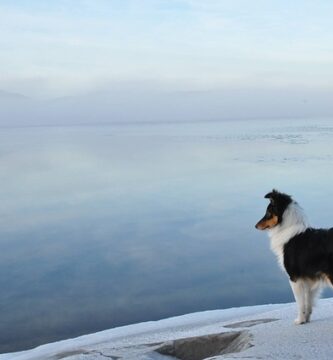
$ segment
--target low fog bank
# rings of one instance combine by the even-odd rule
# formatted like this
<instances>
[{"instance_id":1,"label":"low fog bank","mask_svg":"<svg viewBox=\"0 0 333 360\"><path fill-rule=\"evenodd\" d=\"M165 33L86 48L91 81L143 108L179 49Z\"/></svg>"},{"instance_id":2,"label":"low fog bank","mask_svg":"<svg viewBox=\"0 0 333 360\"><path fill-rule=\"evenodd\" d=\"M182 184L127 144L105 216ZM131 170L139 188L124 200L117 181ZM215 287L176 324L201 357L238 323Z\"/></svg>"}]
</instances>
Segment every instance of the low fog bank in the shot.
<instances>
[{"instance_id":1,"label":"low fog bank","mask_svg":"<svg viewBox=\"0 0 333 360\"><path fill-rule=\"evenodd\" d=\"M213 121L233 119L311 117L326 117L333 116L333 106L332 100L333 90L289 89L237 89L213 91L159 91L135 88L127 89L122 88L101 91L79 96L66 97L49 100L37 100L21 95L0 91L0 126L70 125L145 122L174 122Z\"/></svg>"}]
</instances>

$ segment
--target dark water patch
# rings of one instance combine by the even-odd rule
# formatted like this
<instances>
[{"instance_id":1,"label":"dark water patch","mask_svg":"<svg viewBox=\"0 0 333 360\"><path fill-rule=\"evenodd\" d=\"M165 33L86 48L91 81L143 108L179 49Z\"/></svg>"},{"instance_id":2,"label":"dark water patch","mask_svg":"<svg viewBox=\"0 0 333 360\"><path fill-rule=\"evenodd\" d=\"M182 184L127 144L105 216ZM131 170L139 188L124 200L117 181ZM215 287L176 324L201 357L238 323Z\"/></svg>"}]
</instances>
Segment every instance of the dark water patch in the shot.
<instances>
[{"instance_id":1,"label":"dark water patch","mask_svg":"<svg viewBox=\"0 0 333 360\"><path fill-rule=\"evenodd\" d=\"M244 332L232 332L193 337L176 340L164 344L155 351L163 355L174 357L175 359L186 360L201 360L215 356L231 353L236 353L247 349L252 346L251 343L251 336L248 332L242 331Z\"/></svg>"}]
</instances>

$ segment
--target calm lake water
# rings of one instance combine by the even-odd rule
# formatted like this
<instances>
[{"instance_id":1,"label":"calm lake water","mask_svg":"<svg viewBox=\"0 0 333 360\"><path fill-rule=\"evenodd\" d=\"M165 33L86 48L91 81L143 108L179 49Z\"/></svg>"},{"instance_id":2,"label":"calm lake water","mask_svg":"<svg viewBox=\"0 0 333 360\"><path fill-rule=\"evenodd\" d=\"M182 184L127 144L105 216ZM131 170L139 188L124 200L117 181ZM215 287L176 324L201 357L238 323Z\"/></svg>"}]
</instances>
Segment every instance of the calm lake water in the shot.
<instances>
[{"instance_id":1,"label":"calm lake water","mask_svg":"<svg viewBox=\"0 0 333 360\"><path fill-rule=\"evenodd\" d=\"M0 130L0 309L0 352L29 348L40 344L135 322L157 319L190 312L247 305L293 301L286 276L282 273L269 249L267 234L255 230L254 225L263 214L268 201L262 197L274 187L291 194L303 206L312 224L318 226L333 226L333 120L242 121L180 124L151 124L80 127L18 128Z\"/></svg>"}]
</instances>

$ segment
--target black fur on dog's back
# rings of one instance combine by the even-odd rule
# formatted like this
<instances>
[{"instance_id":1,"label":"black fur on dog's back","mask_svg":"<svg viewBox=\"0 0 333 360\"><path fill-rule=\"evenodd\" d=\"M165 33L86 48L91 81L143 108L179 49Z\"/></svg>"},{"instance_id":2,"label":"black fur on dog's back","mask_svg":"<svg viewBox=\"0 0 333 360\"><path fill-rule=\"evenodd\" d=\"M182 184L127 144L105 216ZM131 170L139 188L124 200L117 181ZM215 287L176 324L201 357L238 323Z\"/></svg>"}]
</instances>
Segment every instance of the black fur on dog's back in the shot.
<instances>
[{"instance_id":1,"label":"black fur on dog's back","mask_svg":"<svg viewBox=\"0 0 333 360\"><path fill-rule=\"evenodd\" d=\"M315 280L319 279L325 275L331 282L333 285L333 228L329 229L317 229L309 228L290 239L284 246L284 266L289 276L292 281L297 281L298 278L307 278Z\"/></svg>"}]
</instances>

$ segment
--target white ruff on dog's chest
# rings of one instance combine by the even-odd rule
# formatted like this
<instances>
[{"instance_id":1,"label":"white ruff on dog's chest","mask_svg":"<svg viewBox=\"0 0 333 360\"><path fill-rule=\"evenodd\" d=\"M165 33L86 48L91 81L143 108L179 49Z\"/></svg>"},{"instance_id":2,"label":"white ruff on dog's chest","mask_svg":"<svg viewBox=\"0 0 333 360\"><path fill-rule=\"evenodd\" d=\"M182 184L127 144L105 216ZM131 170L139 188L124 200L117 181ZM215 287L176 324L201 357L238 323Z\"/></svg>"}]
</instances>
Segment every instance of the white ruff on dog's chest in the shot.
<instances>
[{"instance_id":1,"label":"white ruff on dog's chest","mask_svg":"<svg viewBox=\"0 0 333 360\"><path fill-rule=\"evenodd\" d=\"M284 246L292 237L305 231L308 227L308 223L301 207L297 203L293 201L287 208L284 213L280 224L269 230L269 236L271 240L271 247L272 251L276 254L280 266L284 270Z\"/></svg>"}]
</instances>

